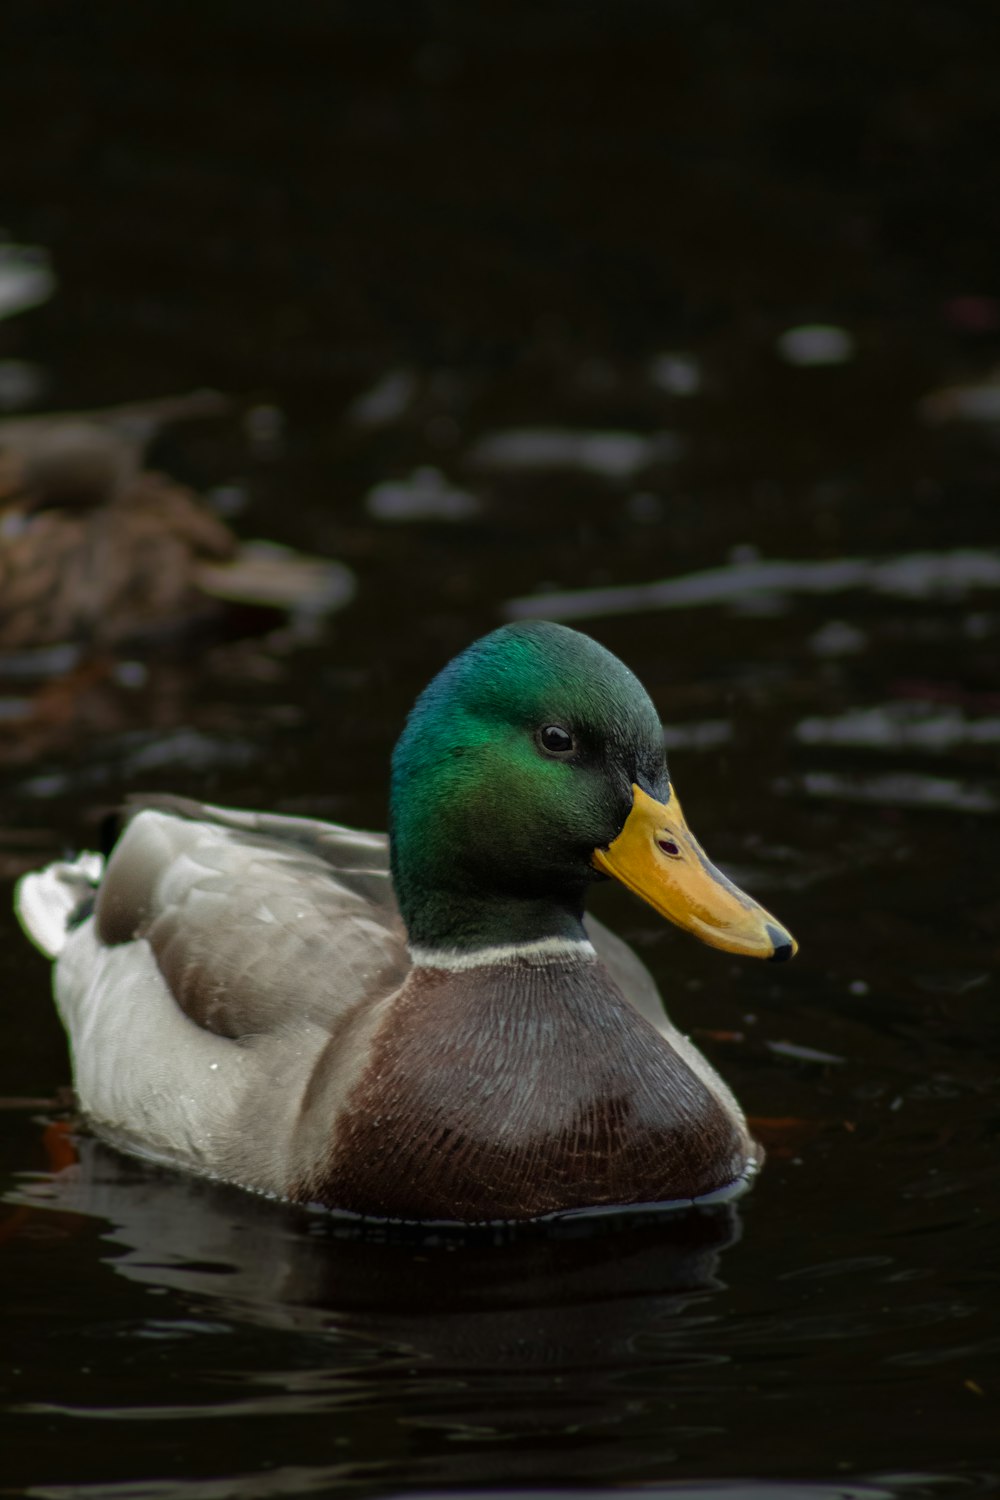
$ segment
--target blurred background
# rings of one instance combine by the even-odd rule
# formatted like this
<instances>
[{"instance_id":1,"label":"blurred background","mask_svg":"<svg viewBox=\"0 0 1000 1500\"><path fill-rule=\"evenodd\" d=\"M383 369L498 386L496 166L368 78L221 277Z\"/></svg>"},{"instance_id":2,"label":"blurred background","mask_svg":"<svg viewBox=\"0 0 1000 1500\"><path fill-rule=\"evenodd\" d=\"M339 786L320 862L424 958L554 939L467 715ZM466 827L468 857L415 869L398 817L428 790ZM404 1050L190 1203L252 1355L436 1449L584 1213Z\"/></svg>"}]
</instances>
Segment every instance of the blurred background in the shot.
<instances>
[{"instance_id":1,"label":"blurred background","mask_svg":"<svg viewBox=\"0 0 1000 1500\"><path fill-rule=\"evenodd\" d=\"M550 1363L518 1365L510 1339L543 1337L565 1265L537 1292L528 1325L487 1329L479 1342L405 1334L438 1387L399 1381L349 1343L337 1369L363 1389L363 1421L330 1385L332 1333L351 1324L333 1288L292 1297L332 1309L305 1333L286 1290L261 1292L270 1342L255 1341L216 1288L158 1285L160 1335L183 1341L198 1412L179 1413L150 1460L153 1425L171 1405L169 1370L138 1362L145 1411L109 1458L73 1408L133 1409L126 1372L150 1335L146 1288L123 1287L99 1224L160 1242L114 1194L14 1212L4 1249L27 1296L13 1445L20 1482L104 1486L156 1479L190 1500L239 1471L268 1493L518 1483L811 1482L810 1496L898 1494L992 1483L1000 1330L996 1298L996 1010L1000 584L1000 13L989 3L534 3L71 4L64 0L6 0L0 70L0 646L0 873L5 893L20 871L96 838L100 819L130 791L155 788L383 828L388 754L413 696L454 652L503 620L537 613L590 631L632 665L656 699L684 809L709 852L789 924L803 951L787 971L739 966L684 941L617 891L596 904L652 964L674 1014L733 1085L772 1153L714 1280L698 1261L699 1314L678 1316L676 1266L606 1292L628 1332L580 1341L588 1289L568 1341L565 1307L549 1332ZM6 915L0 952L0 1095L44 1104L70 1076L44 967ZM296 1366L300 1401L261 1421L237 1461L206 1442L203 1418L245 1382ZM4 1183L56 1185L39 1115L26 1106L0 1114ZM293 550L254 555L307 567L248 595L218 571L251 538ZM101 576L129 575L113 600L93 599L74 571L105 508ZM68 1332L83 1352L59 1411L38 1415ZM359 1347L399 1350L398 1312L362 1329ZM53 1277L86 1290L51 1312ZM26 614L12 603L30 573L41 591ZM142 512L138 550L115 527ZM52 1427L67 1436L58 1456L37 1446ZM115 1299L115 1344L97 1305ZM496 1271L468 1266L478 1296Z\"/></svg>"}]
</instances>

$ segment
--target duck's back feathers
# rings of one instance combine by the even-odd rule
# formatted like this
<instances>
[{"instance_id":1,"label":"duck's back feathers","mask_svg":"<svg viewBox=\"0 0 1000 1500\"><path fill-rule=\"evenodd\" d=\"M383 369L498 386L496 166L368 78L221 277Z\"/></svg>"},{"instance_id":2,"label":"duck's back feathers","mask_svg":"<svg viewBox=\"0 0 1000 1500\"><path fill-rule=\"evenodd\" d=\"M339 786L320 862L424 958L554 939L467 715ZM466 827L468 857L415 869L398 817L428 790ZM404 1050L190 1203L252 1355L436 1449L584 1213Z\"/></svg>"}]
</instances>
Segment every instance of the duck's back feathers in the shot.
<instances>
[{"instance_id":1,"label":"duck's back feathers","mask_svg":"<svg viewBox=\"0 0 1000 1500\"><path fill-rule=\"evenodd\" d=\"M197 1024L226 1037L259 1035L301 1020L327 1026L360 1000L389 992L400 983L409 965L405 936L391 888L385 837L310 820L230 811L173 798L140 805L115 849L100 887L95 910L96 937L109 948L144 938L177 1004Z\"/></svg>"}]
</instances>

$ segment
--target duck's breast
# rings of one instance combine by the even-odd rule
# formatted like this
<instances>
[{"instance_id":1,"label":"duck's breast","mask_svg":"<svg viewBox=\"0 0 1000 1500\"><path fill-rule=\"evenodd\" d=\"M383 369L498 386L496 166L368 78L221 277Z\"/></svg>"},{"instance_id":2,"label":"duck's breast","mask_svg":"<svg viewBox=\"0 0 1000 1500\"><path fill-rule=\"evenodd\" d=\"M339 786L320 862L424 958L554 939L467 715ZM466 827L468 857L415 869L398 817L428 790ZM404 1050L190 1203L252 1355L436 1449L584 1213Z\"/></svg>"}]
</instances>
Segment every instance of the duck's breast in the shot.
<instances>
[{"instance_id":1,"label":"duck's breast","mask_svg":"<svg viewBox=\"0 0 1000 1500\"><path fill-rule=\"evenodd\" d=\"M329 1157L297 1192L354 1211L391 1216L472 1220L529 1217L579 1206L696 1198L738 1181L755 1155L740 1114L729 1110L683 1058L623 997L599 962L497 965L470 971L414 970L399 994L386 1002L366 1060L337 1123Z\"/></svg>"}]
</instances>

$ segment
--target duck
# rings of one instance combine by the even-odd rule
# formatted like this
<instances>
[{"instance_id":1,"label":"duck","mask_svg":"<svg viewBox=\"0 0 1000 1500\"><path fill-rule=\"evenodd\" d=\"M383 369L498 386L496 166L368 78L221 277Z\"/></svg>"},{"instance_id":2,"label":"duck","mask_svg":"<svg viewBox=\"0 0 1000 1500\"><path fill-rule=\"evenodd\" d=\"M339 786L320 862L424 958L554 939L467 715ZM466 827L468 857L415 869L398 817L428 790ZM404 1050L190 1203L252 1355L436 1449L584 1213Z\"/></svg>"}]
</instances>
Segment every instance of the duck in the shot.
<instances>
[{"instance_id":1,"label":"duck","mask_svg":"<svg viewBox=\"0 0 1000 1500\"><path fill-rule=\"evenodd\" d=\"M160 641L219 621L233 610L326 612L351 602L355 580L345 565L331 559L307 557L272 543L242 540L199 494L171 477L146 467L145 446L166 423L218 415L230 404L214 392L199 393L81 413L54 413L0 421L0 654L39 651L66 644L98 653Z\"/></svg>"},{"instance_id":2,"label":"duck","mask_svg":"<svg viewBox=\"0 0 1000 1500\"><path fill-rule=\"evenodd\" d=\"M27 936L54 962L54 994L73 1052L75 1093L84 1123L108 1144L132 1154L279 1198L372 1219L471 1224L547 1219L580 1210L713 1201L743 1191L762 1157L731 1089L668 1017L652 977L632 948L584 910L589 891L614 878L669 921L723 952L782 962L797 950L789 931L710 862L689 828L667 768L660 717L638 677L590 636L551 621L516 621L479 638L441 669L415 702L391 757L389 834L364 832L309 818L231 809L168 795L143 797L127 806L120 835L106 858L89 852L22 877L14 903Z\"/></svg>"}]
</instances>

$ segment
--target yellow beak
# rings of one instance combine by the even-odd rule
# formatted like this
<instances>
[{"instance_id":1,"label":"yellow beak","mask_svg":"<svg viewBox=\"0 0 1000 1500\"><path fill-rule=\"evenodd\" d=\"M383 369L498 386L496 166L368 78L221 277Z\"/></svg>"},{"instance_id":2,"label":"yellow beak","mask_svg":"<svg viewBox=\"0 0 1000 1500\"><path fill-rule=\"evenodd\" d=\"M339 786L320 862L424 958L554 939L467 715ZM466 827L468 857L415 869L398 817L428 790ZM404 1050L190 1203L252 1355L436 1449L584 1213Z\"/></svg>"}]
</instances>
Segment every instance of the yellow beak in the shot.
<instances>
[{"instance_id":1,"label":"yellow beak","mask_svg":"<svg viewBox=\"0 0 1000 1500\"><path fill-rule=\"evenodd\" d=\"M798 949L795 940L762 906L740 890L709 861L686 824L676 795L671 791L665 803L659 803L634 784L632 809L620 834L604 849L595 850L591 860L596 868L615 877L667 919L714 947L730 952L779 961L791 958Z\"/></svg>"}]
</instances>

